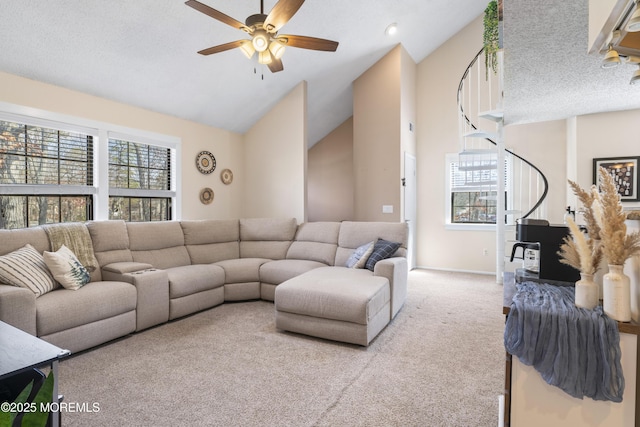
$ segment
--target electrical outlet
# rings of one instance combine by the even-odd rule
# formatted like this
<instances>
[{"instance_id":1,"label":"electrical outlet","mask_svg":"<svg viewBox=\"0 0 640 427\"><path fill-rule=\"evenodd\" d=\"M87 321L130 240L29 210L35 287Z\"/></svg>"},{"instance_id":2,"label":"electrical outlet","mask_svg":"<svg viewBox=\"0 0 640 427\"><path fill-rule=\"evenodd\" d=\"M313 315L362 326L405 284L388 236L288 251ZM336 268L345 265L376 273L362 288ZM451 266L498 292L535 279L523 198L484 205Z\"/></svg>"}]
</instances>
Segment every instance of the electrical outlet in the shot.
<instances>
[{"instance_id":1,"label":"electrical outlet","mask_svg":"<svg viewBox=\"0 0 640 427\"><path fill-rule=\"evenodd\" d=\"M383 205L382 208L382 213L386 213L388 214L393 213L393 205Z\"/></svg>"}]
</instances>

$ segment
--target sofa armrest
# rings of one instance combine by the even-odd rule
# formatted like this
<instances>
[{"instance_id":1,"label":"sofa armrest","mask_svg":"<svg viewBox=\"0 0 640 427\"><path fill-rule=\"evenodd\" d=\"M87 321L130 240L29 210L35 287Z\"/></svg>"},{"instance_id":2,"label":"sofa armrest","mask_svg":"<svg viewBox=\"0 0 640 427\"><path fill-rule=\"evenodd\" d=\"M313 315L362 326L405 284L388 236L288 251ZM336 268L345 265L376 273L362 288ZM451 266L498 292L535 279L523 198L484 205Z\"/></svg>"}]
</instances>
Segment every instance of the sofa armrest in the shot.
<instances>
[{"instance_id":1,"label":"sofa armrest","mask_svg":"<svg viewBox=\"0 0 640 427\"><path fill-rule=\"evenodd\" d=\"M103 272L117 273L122 274L135 272L150 269L154 267L150 264L137 262L116 262L114 263L108 264L102 267Z\"/></svg>"},{"instance_id":2,"label":"sofa armrest","mask_svg":"<svg viewBox=\"0 0 640 427\"><path fill-rule=\"evenodd\" d=\"M36 299L35 295L31 290L23 288L7 285L0 285L0 320L35 336L36 336Z\"/></svg>"},{"instance_id":3,"label":"sofa armrest","mask_svg":"<svg viewBox=\"0 0 640 427\"><path fill-rule=\"evenodd\" d=\"M391 297L391 318L393 319L405 302L407 294L407 288L408 266L406 258L402 257L394 257L379 261L375 264L374 271L374 276L382 276L388 279L390 285Z\"/></svg>"},{"instance_id":4,"label":"sofa armrest","mask_svg":"<svg viewBox=\"0 0 640 427\"><path fill-rule=\"evenodd\" d=\"M136 332L168 321L169 317L169 292L168 275L166 271L152 268L143 270L124 273L119 273L103 268L103 280L118 281L130 283L136 287L137 293L136 320Z\"/></svg>"}]
</instances>

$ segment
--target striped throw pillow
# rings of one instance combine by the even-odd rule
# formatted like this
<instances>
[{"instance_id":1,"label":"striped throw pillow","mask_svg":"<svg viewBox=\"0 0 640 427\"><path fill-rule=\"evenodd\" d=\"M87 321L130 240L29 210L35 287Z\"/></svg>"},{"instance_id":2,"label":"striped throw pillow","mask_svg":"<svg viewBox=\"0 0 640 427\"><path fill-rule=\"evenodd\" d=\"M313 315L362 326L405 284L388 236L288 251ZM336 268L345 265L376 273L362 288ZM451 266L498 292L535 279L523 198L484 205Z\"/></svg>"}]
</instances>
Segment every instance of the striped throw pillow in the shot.
<instances>
[{"instance_id":1,"label":"striped throw pillow","mask_svg":"<svg viewBox=\"0 0 640 427\"><path fill-rule=\"evenodd\" d=\"M27 244L22 248L0 257L0 283L11 285L28 289L34 292L37 297L59 287L47 267L43 257L33 246Z\"/></svg>"}]
</instances>

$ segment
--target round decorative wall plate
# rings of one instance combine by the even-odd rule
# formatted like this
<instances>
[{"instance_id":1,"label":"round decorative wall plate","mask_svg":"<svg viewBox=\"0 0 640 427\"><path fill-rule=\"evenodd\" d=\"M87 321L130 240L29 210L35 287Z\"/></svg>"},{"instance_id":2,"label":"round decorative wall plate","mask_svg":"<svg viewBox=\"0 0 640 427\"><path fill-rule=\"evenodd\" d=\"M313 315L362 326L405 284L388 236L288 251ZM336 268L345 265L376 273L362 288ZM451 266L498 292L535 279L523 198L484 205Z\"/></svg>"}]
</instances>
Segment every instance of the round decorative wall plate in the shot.
<instances>
[{"instance_id":1,"label":"round decorative wall plate","mask_svg":"<svg viewBox=\"0 0 640 427\"><path fill-rule=\"evenodd\" d=\"M200 201L204 204L210 204L214 199L214 193L212 189L207 187L207 188L202 189L200 192Z\"/></svg>"},{"instance_id":2,"label":"round decorative wall plate","mask_svg":"<svg viewBox=\"0 0 640 427\"><path fill-rule=\"evenodd\" d=\"M231 184L231 183L233 180L233 172L229 169L224 169L221 173L221 179L224 184L227 185Z\"/></svg>"},{"instance_id":3,"label":"round decorative wall plate","mask_svg":"<svg viewBox=\"0 0 640 427\"><path fill-rule=\"evenodd\" d=\"M210 174L215 170L216 166L216 161L214 157L211 152L207 151L201 151L196 158L196 165L199 171L204 174Z\"/></svg>"}]
</instances>

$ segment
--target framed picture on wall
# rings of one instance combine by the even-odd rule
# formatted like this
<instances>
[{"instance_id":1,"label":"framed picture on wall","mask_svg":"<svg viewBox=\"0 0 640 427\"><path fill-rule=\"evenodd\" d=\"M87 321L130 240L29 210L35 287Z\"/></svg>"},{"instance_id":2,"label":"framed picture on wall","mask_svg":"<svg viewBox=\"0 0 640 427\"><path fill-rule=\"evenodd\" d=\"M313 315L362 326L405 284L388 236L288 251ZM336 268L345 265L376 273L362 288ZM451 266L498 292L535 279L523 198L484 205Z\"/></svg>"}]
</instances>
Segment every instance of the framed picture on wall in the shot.
<instances>
[{"instance_id":1,"label":"framed picture on wall","mask_svg":"<svg viewBox=\"0 0 640 427\"><path fill-rule=\"evenodd\" d=\"M638 167L640 156L630 156L627 157L597 158L593 159L593 181L596 185L598 181L598 171L600 166L606 169L612 176L617 187L622 201L633 201L640 200L638 190L640 184L638 172Z\"/></svg>"}]
</instances>

